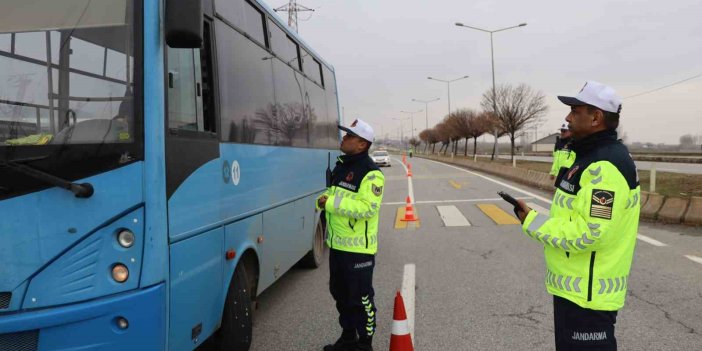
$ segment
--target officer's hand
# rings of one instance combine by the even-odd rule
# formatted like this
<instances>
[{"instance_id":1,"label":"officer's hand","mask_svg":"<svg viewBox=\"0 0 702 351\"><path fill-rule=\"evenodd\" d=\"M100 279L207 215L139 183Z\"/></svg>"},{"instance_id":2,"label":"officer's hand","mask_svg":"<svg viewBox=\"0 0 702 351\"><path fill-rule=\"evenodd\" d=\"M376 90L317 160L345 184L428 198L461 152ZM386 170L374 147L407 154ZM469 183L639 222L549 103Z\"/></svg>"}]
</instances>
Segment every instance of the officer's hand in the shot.
<instances>
[{"instance_id":1,"label":"officer's hand","mask_svg":"<svg viewBox=\"0 0 702 351\"><path fill-rule=\"evenodd\" d=\"M318 200L318 207L322 209L326 208L325 207L326 202L328 198L328 196L326 195L322 195Z\"/></svg>"},{"instance_id":2,"label":"officer's hand","mask_svg":"<svg viewBox=\"0 0 702 351\"><path fill-rule=\"evenodd\" d=\"M526 218L527 214L531 211L531 208L522 200L517 200L518 203L520 208L515 208L516 213L521 222L523 223Z\"/></svg>"}]
</instances>

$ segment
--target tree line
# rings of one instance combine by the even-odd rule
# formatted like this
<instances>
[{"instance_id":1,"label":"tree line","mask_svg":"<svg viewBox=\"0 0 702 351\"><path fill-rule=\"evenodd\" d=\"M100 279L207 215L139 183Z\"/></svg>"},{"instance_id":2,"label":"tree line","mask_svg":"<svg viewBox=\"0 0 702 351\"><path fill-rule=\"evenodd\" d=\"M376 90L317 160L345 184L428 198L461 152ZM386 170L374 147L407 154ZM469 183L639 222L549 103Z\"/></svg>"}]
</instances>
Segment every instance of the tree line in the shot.
<instances>
[{"instance_id":1,"label":"tree line","mask_svg":"<svg viewBox=\"0 0 702 351\"><path fill-rule=\"evenodd\" d=\"M438 152L446 154L450 146L452 153L457 154L458 144L461 140L465 141L464 155L467 156L469 139L473 139L473 154L475 155L477 147L477 138L485 134L495 136L492 158L496 158L497 137L509 136L511 147L511 157L514 158L515 148L515 140L524 134L524 131L535 125L540 124L548 109L545 103L545 96L541 91L537 91L525 84L514 85L504 84L497 87L494 92L490 89L483 93L480 105L481 109L461 108L444 117L442 121L433 127L422 131L418 135L419 139L414 138L410 139L410 144L417 148L424 142L424 153L430 148L432 153L436 153L436 144L441 144Z\"/></svg>"}]
</instances>

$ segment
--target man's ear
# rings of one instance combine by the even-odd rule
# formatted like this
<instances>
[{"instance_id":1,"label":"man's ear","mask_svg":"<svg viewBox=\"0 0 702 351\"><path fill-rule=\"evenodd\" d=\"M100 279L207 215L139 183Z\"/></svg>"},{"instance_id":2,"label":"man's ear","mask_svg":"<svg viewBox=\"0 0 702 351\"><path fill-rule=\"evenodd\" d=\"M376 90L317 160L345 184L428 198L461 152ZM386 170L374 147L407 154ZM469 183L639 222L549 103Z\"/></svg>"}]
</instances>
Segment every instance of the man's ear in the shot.
<instances>
[{"instance_id":1,"label":"man's ear","mask_svg":"<svg viewBox=\"0 0 702 351\"><path fill-rule=\"evenodd\" d=\"M596 109L593 116L594 116L592 124L592 126L597 127L603 125L604 125L604 115L602 110Z\"/></svg>"}]
</instances>

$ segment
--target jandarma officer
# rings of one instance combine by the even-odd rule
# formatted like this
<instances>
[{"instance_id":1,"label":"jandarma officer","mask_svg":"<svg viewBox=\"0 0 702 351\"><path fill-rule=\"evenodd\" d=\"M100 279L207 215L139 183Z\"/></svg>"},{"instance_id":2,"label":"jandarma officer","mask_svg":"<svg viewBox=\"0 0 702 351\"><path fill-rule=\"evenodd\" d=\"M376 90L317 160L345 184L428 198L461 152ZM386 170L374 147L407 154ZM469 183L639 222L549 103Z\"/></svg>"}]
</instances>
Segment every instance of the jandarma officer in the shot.
<instances>
[{"instance_id":1,"label":"jandarma officer","mask_svg":"<svg viewBox=\"0 0 702 351\"><path fill-rule=\"evenodd\" d=\"M334 344L325 346L324 351L372 350L372 340L376 326L376 311L372 279L378 242L378 229L379 211L383 196L384 176L369 156L368 152L374 137L373 129L364 121L357 119L348 127L339 126L345 133L339 149L345 154L339 157L331 176L331 186L317 199L317 208L325 211L327 227L327 244L330 248L330 292L336 303L342 332L341 336Z\"/></svg>"},{"instance_id":2,"label":"jandarma officer","mask_svg":"<svg viewBox=\"0 0 702 351\"><path fill-rule=\"evenodd\" d=\"M629 283L629 275L636 239L640 208L640 187L636 169L627 149L616 137L622 101L611 87L589 80L575 97L558 96L559 100L572 108L566 119L574 140L573 149L577 155L573 165L556 179L557 189L551 206L550 215L538 213L519 200L521 208L518 212L525 234L545 246L544 254L547 268L545 280L547 291L553 295L556 350L616 350L615 327L617 311L623 307Z\"/></svg>"},{"instance_id":3,"label":"jandarma officer","mask_svg":"<svg viewBox=\"0 0 702 351\"><path fill-rule=\"evenodd\" d=\"M572 140L570 131L567 124L564 123L560 128L560 134L554 146L553 155L553 161L551 170L549 174L551 180L554 180L562 170L567 170L572 165L575 158L575 154L571 149L571 144Z\"/></svg>"}]
</instances>

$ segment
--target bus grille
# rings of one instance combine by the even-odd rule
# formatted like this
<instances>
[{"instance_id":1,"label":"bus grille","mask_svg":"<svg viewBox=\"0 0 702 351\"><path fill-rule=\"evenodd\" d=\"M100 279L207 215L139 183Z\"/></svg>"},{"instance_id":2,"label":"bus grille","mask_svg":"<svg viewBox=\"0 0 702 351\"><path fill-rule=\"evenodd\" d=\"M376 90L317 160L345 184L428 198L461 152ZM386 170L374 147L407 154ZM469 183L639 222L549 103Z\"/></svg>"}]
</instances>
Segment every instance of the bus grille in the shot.
<instances>
[{"instance_id":1,"label":"bus grille","mask_svg":"<svg viewBox=\"0 0 702 351\"><path fill-rule=\"evenodd\" d=\"M38 341L39 333L36 329L32 331L28 331L15 333L5 334L0 334L0 350L27 351L36 351L38 348Z\"/></svg>"},{"instance_id":2,"label":"bus grille","mask_svg":"<svg viewBox=\"0 0 702 351\"><path fill-rule=\"evenodd\" d=\"M8 292L0 292L0 309L5 309L9 307L11 298L12 297L12 293Z\"/></svg>"}]
</instances>

